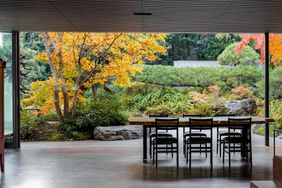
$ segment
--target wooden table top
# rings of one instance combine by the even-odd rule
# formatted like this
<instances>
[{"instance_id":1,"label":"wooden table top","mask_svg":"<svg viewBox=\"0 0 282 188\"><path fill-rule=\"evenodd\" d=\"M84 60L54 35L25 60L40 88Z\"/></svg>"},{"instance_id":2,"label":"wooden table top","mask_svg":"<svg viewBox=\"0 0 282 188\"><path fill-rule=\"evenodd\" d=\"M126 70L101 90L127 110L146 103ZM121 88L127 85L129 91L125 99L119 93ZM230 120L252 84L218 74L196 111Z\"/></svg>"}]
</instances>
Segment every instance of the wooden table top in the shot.
<instances>
[{"instance_id":1,"label":"wooden table top","mask_svg":"<svg viewBox=\"0 0 282 188\"><path fill-rule=\"evenodd\" d=\"M129 124L132 125L136 125L151 126L155 126L155 118L147 117L130 117L132 118L128 118ZM260 124L271 123L275 121L271 118L260 117L252 116L242 116L236 118L242 118L252 117L252 124ZM213 123L215 126L224 125L228 124L228 117L212 117L213 119ZM179 118L179 126L187 126L189 122L189 118ZM210 117L201 117L204 118L212 118ZM231 118L235 118L237 117L229 117Z\"/></svg>"}]
</instances>

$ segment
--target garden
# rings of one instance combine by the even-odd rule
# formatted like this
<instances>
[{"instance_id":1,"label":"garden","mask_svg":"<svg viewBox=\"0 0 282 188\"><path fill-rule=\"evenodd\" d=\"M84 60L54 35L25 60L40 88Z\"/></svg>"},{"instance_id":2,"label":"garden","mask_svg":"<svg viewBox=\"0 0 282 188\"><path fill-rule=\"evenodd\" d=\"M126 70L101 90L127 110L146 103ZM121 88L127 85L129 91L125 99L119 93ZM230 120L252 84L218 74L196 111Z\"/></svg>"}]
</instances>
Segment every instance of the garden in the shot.
<instances>
[{"instance_id":1,"label":"garden","mask_svg":"<svg viewBox=\"0 0 282 188\"><path fill-rule=\"evenodd\" d=\"M175 117L180 117L184 114L201 114L207 116L213 116L219 114L235 113L237 115L264 115L264 70L263 61L264 57L263 34L215 34L129 33L42 33L24 32L20 34L21 44L21 139L25 141L51 141L95 139L93 133L96 126L113 126L128 125L127 118L134 116L146 116L150 114L163 114ZM271 64L270 77L271 115L277 122L275 126L281 126L282 90L282 52L282 34L270 34L270 41ZM174 67L172 62L178 60L218 61L219 65L214 67L206 67L200 66ZM253 131L258 134L263 134L263 128L257 126ZM4 54L6 62L10 60L8 55L5 56L5 47L1 47L0 54Z\"/></svg>"}]
</instances>

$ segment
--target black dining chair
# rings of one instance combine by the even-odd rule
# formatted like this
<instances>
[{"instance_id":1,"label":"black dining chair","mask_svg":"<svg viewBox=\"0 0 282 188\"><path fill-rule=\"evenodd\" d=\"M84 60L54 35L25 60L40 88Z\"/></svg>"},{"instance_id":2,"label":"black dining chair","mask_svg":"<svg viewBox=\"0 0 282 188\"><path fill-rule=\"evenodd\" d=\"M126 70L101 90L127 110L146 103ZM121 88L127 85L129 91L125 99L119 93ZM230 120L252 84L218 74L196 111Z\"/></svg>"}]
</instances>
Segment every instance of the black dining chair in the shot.
<instances>
[{"instance_id":1,"label":"black dining chair","mask_svg":"<svg viewBox=\"0 0 282 188\"><path fill-rule=\"evenodd\" d=\"M179 130L178 132L179 126L179 118L156 118L155 121L155 132L156 136L153 140L152 144L153 148L153 164L155 164L157 169L158 167L158 154L161 153L171 153L173 157L173 153L176 153L176 157L177 169L179 166ZM168 137L160 137L158 133L160 129L161 132L165 126L166 127L170 129L168 130L175 131L176 136Z\"/></svg>"},{"instance_id":2,"label":"black dining chair","mask_svg":"<svg viewBox=\"0 0 282 188\"><path fill-rule=\"evenodd\" d=\"M218 155L218 151L221 158L222 150L222 146L223 142L222 139L227 136L228 136L228 128L226 127L221 127L217 126L217 134L216 132L217 137L216 152ZM227 117L225 118L231 117L235 117L235 114L216 114L215 117ZM239 136L242 134L239 132L234 130L230 132L231 136L232 134L235 135Z\"/></svg>"},{"instance_id":3,"label":"black dining chair","mask_svg":"<svg viewBox=\"0 0 282 188\"><path fill-rule=\"evenodd\" d=\"M185 124L183 128L183 140L185 141L187 137L191 134L192 136L197 137L205 137L207 136L206 133L202 132L201 128L200 127L197 131L197 129L192 129L194 130L190 133L189 128L190 127ZM203 116L200 114L183 114L183 118L199 118ZM184 142L183 150L184 156L185 158L186 156L186 142Z\"/></svg>"},{"instance_id":4,"label":"black dining chair","mask_svg":"<svg viewBox=\"0 0 282 188\"><path fill-rule=\"evenodd\" d=\"M156 133L154 132L152 132L152 128L150 126L149 128L149 154L151 159L152 157L152 148L153 140L156 136ZM164 128L159 128L158 135L160 137L172 137L172 134L167 131L170 130L166 127L162 127ZM166 118L169 116L167 115L163 115L153 114L149 114L149 118Z\"/></svg>"},{"instance_id":5,"label":"black dining chair","mask_svg":"<svg viewBox=\"0 0 282 188\"><path fill-rule=\"evenodd\" d=\"M184 140L186 148L186 162L187 164L189 160L189 169L191 170L192 153L200 153L204 152L207 158L207 153L211 154L210 155L210 161L211 171L213 168L213 118L190 118L189 121L189 131L190 133L186 139ZM199 129L203 130L208 133L205 137L197 137L193 136L192 132L195 130L199 130Z\"/></svg>"},{"instance_id":6,"label":"black dining chair","mask_svg":"<svg viewBox=\"0 0 282 188\"><path fill-rule=\"evenodd\" d=\"M229 171L230 173L231 163L231 153L241 153L241 157L246 158L249 163L250 161L251 169L252 167L252 143L251 130L252 118L228 118L228 134L227 136L223 138L223 165L225 161L225 153L228 153ZM239 136L230 133L234 130L243 133Z\"/></svg>"}]
</instances>

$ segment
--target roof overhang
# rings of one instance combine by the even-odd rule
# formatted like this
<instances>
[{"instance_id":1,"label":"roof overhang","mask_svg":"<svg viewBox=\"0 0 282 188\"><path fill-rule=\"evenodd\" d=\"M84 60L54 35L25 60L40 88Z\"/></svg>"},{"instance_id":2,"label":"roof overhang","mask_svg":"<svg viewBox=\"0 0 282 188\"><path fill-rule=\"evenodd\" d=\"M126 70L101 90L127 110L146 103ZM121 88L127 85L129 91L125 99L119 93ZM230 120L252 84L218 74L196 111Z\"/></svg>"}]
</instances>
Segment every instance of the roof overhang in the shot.
<instances>
[{"instance_id":1,"label":"roof overhang","mask_svg":"<svg viewBox=\"0 0 282 188\"><path fill-rule=\"evenodd\" d=\"M9 31L13 30L24 31L51 31L116 32L247 32L255 32L260 33L265 32L282 33L282 0L47 0L2 0L0 3L0 31ZM139 12L150 13L153 15L134 15Z\"/></svg>"}]
</instances>

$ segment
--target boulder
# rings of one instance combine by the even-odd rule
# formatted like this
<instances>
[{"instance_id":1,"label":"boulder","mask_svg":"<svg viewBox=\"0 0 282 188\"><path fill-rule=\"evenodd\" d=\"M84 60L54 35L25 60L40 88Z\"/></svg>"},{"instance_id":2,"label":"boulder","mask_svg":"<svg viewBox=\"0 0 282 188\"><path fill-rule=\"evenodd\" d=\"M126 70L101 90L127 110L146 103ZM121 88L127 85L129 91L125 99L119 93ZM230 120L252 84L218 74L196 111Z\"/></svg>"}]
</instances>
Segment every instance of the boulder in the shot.
<instances>
[{"instance_id":1,"label":"boulder","mask_svg":"<svg viewBox=\"0 0 282 188\"><path fill-rule=\"evenodd\" d=\"M112 126L102 127L100 126L95 128L94 133L94 139L97 140L109 141L120 140L124 140L137 139L142 137L143 135L143 127L139 125L129 125L125 126Z\"/></svg>"},{"instance_id":2,"label":"boulder","mask_svg":"<svg viewBox=\"0 0 282 188\"><path fill-rule=\"evenodd\" d=\"M257 108L256 101L253 99L245 99L241 100L234 100L226 101L224 104L224 105L227 109L229 114L235 114L237 116L251 115L255 112Z\"/></svg>"}]
</instances>

